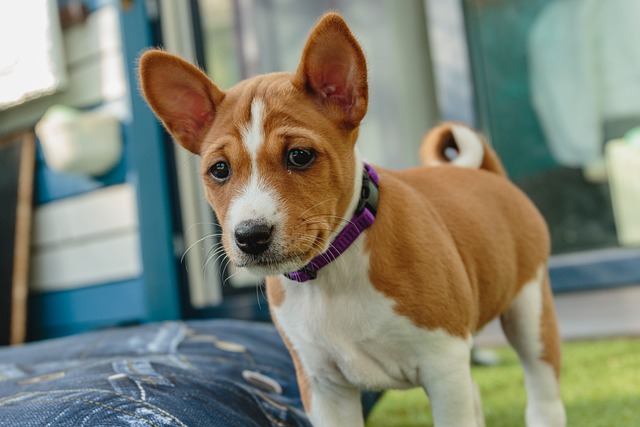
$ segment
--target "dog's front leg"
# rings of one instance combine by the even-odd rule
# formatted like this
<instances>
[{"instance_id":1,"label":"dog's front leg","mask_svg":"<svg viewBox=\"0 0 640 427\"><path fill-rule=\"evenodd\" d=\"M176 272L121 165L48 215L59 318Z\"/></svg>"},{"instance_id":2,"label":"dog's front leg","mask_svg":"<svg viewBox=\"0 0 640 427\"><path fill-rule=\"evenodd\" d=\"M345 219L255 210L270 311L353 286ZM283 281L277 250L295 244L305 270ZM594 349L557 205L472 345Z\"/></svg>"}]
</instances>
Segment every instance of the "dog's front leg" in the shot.
<instances>
[{"instance_id":1,"label":"dog's front leg","mask_svg":"<svg viewBox=\"0 0 640 427\"><path fill-rule=\"evenodd\" d=\"M359 427L364 426L364 420L362 411L361 396L359 390L353 388L320 381L315 381L312 379L309 384L310 388L310 395L309 402L305 405L310 419L314 427Z\"/></svg>"},{"instance_id":2,"label":"dog's front leg","mask_svg":"<svg viewBox=\"0 0 640 427\"><path fill-rule=\"evenodd\" d=\"M429 397L433 414L435 427L481 427L484 421L481 408L477 408L476 401L479 397L471 375L470 358L470 342L457 338L440 336L439 342L435 342L431 350L424 356L419 371L419 380Z\"/></svg>"},{"instance_id":3,"label":"dog's front leg","mask_svg":"<svg viewBox=\"0 0 640 427\"><path fill-rule=\"evenodd\" d=\"M434 423L435 427L478 427L483 425L481 420L477 420L475 404L474 388L469 367L460 366L457 370L453 370L439 375L434 375L424 381L425 385L425 389L429 397L433 413Z\"/></svg>"}]
</instances>

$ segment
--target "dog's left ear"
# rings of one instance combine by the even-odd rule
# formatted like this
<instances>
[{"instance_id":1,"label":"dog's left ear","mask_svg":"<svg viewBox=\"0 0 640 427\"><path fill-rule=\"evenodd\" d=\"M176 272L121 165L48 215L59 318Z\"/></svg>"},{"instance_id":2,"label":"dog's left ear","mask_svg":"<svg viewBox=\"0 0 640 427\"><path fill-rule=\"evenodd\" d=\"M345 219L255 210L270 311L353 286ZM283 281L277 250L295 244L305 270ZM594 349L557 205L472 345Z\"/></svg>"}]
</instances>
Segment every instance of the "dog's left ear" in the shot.
<instances>
[{"instance_id":1,"label":"dog's left ear","mask_svg":"<svg viewBox=\"0 0 640 427\"><path fill-rule=\"evenodd\" d=\"M368 93L366 61L362 50L343 19L337 13L328 13L321 19L313 30L305 46L300 63L293 79L293 84L300 89L310 93L332 118L348 128L353 128L357 127L367 111Z\"/></svg>"}]
</instances>

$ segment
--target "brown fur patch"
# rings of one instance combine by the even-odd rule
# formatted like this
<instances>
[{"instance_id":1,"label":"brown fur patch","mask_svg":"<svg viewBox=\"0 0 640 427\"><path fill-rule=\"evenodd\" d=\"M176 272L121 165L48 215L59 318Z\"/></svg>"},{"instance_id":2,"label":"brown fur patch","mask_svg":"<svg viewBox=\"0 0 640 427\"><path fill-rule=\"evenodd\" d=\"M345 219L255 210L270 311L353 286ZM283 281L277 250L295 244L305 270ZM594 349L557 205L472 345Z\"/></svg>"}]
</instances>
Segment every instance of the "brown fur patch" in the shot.
<instances>
[{"instance_id":1,"label":"brown fur patch","mask_svg":"<svg viewBox=\"0 0 640 427\"><path fill-rule=\"evenodd\" d=\"M278 277L271 276L266 278L266 282L267 294L269 305L272 308L280 307L285 299L285 292L283 287Z\"/></svg>"},{"instance_id":2,"label":"brown fur patch","mask_svg":"<svg viewBox=\"0 0 640 427\"><path fill-rule=\"evenodd\" d=\"M542 285L542 312L540 321L541 323L541 335L540 339L543 344L542 360L548 363L553 367L556 378L558 379L560 375L561 365L561 343L560 334L558 328L557 319L548 274L545 274L544 281Z\"/></svg>"},{"instance_id":3,"label":"brown fur patch","mask_svg":"<svg viewBox=\"0 0 640 427\"><path fill-rule=\"evenodd\" d=\"M416 325L432 329L440 327L452 334L463 337L475 332L504 310L525 282L535 275L537 268L545 262L549 253L549 239L545 223L533 205L520 190L503 177L486 171L445 166L434 168L418 168L399 172L380 169L380 198L376 221L369 231L365 246L370 253L370 276L374 286L397 302L396 311L412 320Z\"/></svg>"}]
</instances>

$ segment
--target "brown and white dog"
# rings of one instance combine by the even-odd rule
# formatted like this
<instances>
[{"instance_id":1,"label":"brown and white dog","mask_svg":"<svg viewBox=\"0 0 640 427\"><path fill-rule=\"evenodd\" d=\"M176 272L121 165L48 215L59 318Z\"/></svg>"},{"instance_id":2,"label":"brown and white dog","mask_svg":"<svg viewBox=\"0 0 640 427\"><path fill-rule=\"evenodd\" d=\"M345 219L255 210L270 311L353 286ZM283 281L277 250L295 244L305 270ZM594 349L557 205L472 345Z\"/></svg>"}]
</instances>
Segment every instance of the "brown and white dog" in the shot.
<instances>
[{"instance_id":1,"label":"brown and white dog","mask_svg":"<svg viewBox=\"0 0 640 427\"><path fill-rule=\"evenodd\" d=\"M147 51L140 59L141 86L148 103L180 145L201 157L201 171L207 197L223 228L223 244L233 264L266 276L272 317L292 355L305 408L315 426L363 426L359 391L422 386L430 397L436 426L478 426L484 423L478 394L470 373L470 351L473 335L497 315L524 368L529 401L526 416L528 426L564 426L565 415L559 392L560 344L547 270L550 242L544 220L526 196L509 182L494 152L477 133L459 124L444 124L427 134L420 154L425 166L401 171L364 167L356 146L359 125L367 110L368 93L366 64L361 48L340 16L328 13L312 31L296 72L267 74L248 79L225 91L218 88L199 69L176 57L158 50ZM376 216L372 223L361 225L347 246L333 252L343 230L353 226L352 218L367 210ZM323 256L327 264L318 269L314 263Z\"/></svg>"}]
</instances>

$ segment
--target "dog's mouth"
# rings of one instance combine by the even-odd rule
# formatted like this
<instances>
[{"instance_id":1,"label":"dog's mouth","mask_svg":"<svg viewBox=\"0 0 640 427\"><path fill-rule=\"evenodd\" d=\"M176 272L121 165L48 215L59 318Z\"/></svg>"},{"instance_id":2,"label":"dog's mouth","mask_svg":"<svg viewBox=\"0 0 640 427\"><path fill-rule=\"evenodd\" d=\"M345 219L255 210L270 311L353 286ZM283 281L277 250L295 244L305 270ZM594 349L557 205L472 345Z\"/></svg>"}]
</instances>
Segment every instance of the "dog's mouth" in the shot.
<instances>
[{"instance_id":1,"label":"dog's mouth","mask_svg":"<svg viewBox=\"0 0 640 427\"><path fill-rule=\"evenodd\" d=\"M296 256L292 257L279 257L275 258L267 257L241 257L244 258L233 262L237 267L244 268L254 274L262 276L271 276L283 274L298 270L304 266L307 262L301 261L301 257Z\"/></svg>"},{"instance_id":2,"label":"dog's mouth","mask_svg":"<svg viewBox=\"0 0 640 427\"><path fill-rule=\"evenodd\" d=\"M311 247L296 251L292 249L278 248L275 247L259 255L254 255L242 253L231 256L232 261L236 267L244 268L254 274L264 276L273 276L293 272L302 268L319 253L317 242L321 240L320 236L316 236L315 242Z\"/></svg>"}]
</instances>

